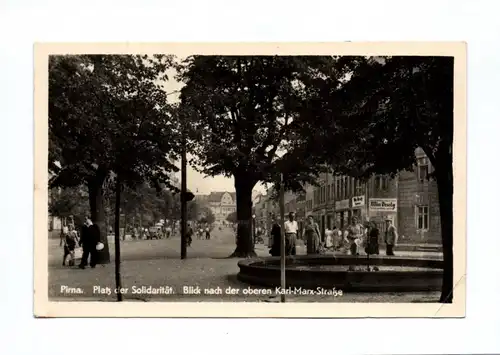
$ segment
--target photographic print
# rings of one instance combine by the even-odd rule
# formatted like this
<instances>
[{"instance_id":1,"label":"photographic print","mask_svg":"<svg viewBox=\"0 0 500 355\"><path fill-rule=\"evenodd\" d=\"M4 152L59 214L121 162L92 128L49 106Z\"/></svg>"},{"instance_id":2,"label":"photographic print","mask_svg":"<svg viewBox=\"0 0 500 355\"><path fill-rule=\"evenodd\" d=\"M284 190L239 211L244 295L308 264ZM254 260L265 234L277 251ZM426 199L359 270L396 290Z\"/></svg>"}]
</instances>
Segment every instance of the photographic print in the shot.
<instances>
[{"instance_id":1,"label":"photographic print","mask_svg":"<svg viewBox=\"0 0 500 355\"><path fill-rule=\"evenodd\" d=\"M268 44L36 44L35 54L35 315L44 317L101 316L167 317L465 317L466 129L465 107L466 43L376 43Z\"/></svg>"}]
</instances>

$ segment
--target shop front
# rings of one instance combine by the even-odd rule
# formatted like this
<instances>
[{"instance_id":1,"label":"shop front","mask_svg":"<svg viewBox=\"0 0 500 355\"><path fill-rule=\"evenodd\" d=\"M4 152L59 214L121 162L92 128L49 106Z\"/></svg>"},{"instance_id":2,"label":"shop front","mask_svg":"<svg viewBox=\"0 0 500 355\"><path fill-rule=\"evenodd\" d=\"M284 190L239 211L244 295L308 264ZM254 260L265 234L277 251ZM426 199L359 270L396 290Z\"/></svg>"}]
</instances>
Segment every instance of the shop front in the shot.
<instances>
[{"instance_id":1,"label":"shop front","mask_svg":"<svg viewBox=\"0 0 500 355\"><path fill-rule=\"evenodd\" d=\"M335 204L335 223L337 227L337 228L342 229L346 228L349 224L349 221L351 217L350 205L350 201L349 199L345 199L345 200L336 201Z\"/></svg>"},{"instance_id":2,"label":"shop front","mask_svg":"<svg viewBox=\"0 0 500 355\"><path fill-rule=\"evenodd\" d=\"M369 198L369 220L376 223L381 233L385 233L385 220L390 219L393 223L393 224L397 229L397 198Z\"/></svg>"},{"instance_id":3,"label":"shop front","mask_svg":"<svg viewBox=\"0 0 500 355\"><path fill-rule=\"evenodd\" d=\"M360 223L364 223L367 219L366 212L365 195L361 195L359 196L354 196L352 199L352 217L357 217L357 218Z\"/></svg>"}]
</instances>

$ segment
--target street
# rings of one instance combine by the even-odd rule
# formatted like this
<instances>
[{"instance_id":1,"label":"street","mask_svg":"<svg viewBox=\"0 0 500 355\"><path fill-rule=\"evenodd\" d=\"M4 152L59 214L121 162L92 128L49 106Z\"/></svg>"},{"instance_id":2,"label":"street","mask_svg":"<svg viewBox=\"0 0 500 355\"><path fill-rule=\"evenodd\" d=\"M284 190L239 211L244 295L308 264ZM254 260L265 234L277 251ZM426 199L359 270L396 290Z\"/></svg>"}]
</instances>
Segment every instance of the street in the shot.
<instances>
[{"instance_id":1,"label":"street","mask_svg":"<svg viewBox=\"0 0 500 355\"><path fill-rule=\"evenodd\" d=\"M187 253L187 259L180 260L180 240L178 236L169 239L125 241L121 243L122 263L122 287L129 289L143 287L156 289L163 287L175 290L170 294L153 294L130 292L124 295L124 299L130 301L268 301L270 296L256 294L195 294L189 295L181 294L184 287L214 290L218 287L224 289L231 287L235 289L258 289L236 280L239 269L237 265L238 258L227 258L235 248L233 229L223 227L222 231L214 229L211 240L199 240L195 238ZM97 291L108 288L114 290L115 286L114 263L114 244L110 242L111 263L104 266L98 266L94 269L88 268L84 270L61 266L62 251L56 238L49 241L49 296L51 300L116 301L116 294ZM294 302L308 301L329 302L427 302L436 301L440 295L433 293L423 293L401 294L396 293L376 294L353 294L336 297L330 295L316 296L289 296L288 300ZM257 244L255 248L258 256L269 256L267 245ZM405 255L423 255L423 252L404 252ZM305 248L299 245L297 254L305 254ZM78 288L82 292L67 292ZM425 253L426 256L439 257L430 253Z\"/></svg>"}]
</instances>

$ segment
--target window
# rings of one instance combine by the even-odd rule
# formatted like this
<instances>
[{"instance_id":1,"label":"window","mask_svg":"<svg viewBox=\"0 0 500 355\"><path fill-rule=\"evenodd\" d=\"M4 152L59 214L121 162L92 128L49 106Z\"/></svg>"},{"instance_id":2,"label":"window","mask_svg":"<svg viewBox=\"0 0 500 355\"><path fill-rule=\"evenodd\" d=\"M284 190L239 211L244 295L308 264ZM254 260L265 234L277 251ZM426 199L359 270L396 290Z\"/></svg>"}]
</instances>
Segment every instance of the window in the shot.
<instances>
[{"instance_id":1,"label":"window","mask_svg":"<svg viewBox=\"0 0 500 355\"><path fill-rule=\"evenodd\" d=\"M330 200L333 200L334 198L334 191L335 187L333 186L335 186L333 183L329 186L331 186L330 189Z\"/></svg>"},{"instance_id":2,"label":"window","mask_svg":"<svg viewBox=\"0 0 500 355\"><path fill-rule=\"evenodd\" d=\"M336 178L336 194L338 199L341 199L341 183L340 178Z\"/></svg>"},{"instance_id":3,"label":"window","mask_svg":"<svg viewBox=\"0 0 500 355\"><path fill-rule=\"evenodd\" d=\"M326 199L329 200L330 200L330 191L331 185L328 185L326 188Z\"/></svg>"},{"instance_id":4,"label":"window","mask_svg":"<svg viewBox=\"0 0 500 355\"><path fill-rule=\"evenodd\" d=\"M361 187L361 181L358 179L354 179L353 183L354 187L353 186L354 191L354 195L358 196L358 195L362 194Z\"/></svg>"},{"instance_id":5,"label":"window","mask_svg":"<svg viewBox=\"0 0 500 355\"><path fill-rule=\"evenodd\" d=\"M429 210L428 206L417 206L416 215L416 221L417 229L420 230L428 230L429 228Z\"/></svg>"},{"instance_id":6,"label":"window","mask_svg":"<svg viewBox=\"0 0 500 355\"><path fill-rule=\"evenodd\" d=\"M384 191L388 189L389 184L389 180L387 176L376 176L375 179L375 189L379 190L380 191Z\"/></svg>"},{"instance_id":7,"label":"window","mask_svg":"<svg viewBox=\"0 0 500 355\"><path fill-rule=\"evenodd\" d=\"M382 190L388 190L389 186L389 178L385 176L382 179Z\"/></svg>"},{"instance_id":8,"label":"window","mask_svg":"<svg viewBox=\"0 0 500 355\"><path fill-rule=\"evenodd\" d=\"M417 171L418 179L421 183L422 182L426 179L427 179L429 172L429 166L428 159L424 157L420 158L418 158L417 163L418 163L418 167Z\"/></svg>"}]
</instances>

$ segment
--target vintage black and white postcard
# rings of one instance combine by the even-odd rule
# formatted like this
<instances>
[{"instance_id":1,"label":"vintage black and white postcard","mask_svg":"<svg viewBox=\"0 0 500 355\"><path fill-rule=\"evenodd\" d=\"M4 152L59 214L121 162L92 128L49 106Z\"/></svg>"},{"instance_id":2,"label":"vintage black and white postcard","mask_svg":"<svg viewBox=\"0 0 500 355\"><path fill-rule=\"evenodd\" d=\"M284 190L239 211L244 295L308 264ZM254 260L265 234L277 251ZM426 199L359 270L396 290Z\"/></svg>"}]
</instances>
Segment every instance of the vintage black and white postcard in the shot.
<instances>
[{"instance_id":1,"label":"vintage black and white postcard","mask_svg":"<svg viewBox=\"0 0 500 355\"><path fill-rule=\"evenodd\" d=\"M361 42L357 43L149 44L35 44L35 252L34 313L42 317L465 317L466 233L466 43Z\"/></svg>"}]
</instances>

